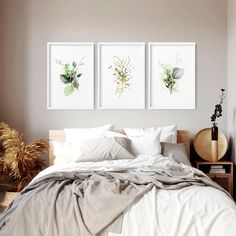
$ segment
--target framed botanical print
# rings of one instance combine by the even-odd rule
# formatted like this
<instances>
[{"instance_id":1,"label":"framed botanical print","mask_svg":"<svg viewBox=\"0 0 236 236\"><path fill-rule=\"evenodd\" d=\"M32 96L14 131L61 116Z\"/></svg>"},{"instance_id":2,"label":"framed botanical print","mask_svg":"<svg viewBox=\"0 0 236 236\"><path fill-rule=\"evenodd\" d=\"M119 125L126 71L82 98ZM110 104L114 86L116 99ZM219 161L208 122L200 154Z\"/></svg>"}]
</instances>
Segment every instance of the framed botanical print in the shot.
<instances>
[{"instance_id":1,"label":"framed botanical print","mask_svg":"<svg viewBox=\"0 0 236 236\"><path fill-rule=\"evenodd\" d=\"M48 86L47 91L48 96L47 101L48 105L48 109L94 109L94 43L73 43L51 42L47 43L47 55L48 59L47 76L48 81L47 86Z\"/></svg>"},{"instance_id":2,"label":"framed botanical print","mask_svg":"<svg viewBox=\"0 0 236 236\"><path fill-rule=\"evenodd\" d=\"M149 93L148 106L149 109L195 109L195 43L149 43L148 47L149 53L149 81L148 79L149 84L148 89Z\"/></svg>"},{"instance_id":3,"label":"framed botanical print","mask_svg":"<svg viewBox=\"0 0 236 236\"><path fill-rule=\"evenodd\" d=\"M145 109L145 43L126 43L98 43L98 109Z\"/></svg>"}]
</instances>

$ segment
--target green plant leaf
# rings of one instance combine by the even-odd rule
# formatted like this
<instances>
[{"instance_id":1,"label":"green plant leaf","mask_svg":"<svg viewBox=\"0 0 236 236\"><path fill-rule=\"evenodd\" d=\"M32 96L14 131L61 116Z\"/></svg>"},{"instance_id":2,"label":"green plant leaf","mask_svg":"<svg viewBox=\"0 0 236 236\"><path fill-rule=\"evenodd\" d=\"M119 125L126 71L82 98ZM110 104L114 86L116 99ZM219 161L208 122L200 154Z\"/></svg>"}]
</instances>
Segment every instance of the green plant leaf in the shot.
<instances>
[{"instance_id":1,"label":"green plant leaf","mask_svg":"<svg viewBox=\"0 0 236 236\"><path fill-rule=\"evenodd\" d=\"M72 65L75 69L77 65L75 61L73 61Z\"/></svg>"},{"instance_id":2,"label":"green plant leaf","mask_svg":"<svg viewBox=\"0 0 236 236\"><path fill-rule=\"evenodd\" d=\"M183 76L184 72L184 69L183 69L176 67L173 69L173 71L172 75L173 79L179 79Z\"/></svg>"},{"instance_id":3,"label":"green plant leaf","mask_svg":"<svg viewBox=\"0 0 236 236\"><path fill-rule=\"evenodd\" d=\"M75 79L74 79L72 83L73 87L77 89L78 89L79 85L78 81Z\"/></svg>"},{"instance_id":4,"label":"green plant leaf","mask_svg":"<svg viewBox=\"0 0 236 236\"><path fill-rule=\"evenodd\" d=\"M60 77L61 81L66 84L69 83L70 83L70 78L64 74L61 74Z\"/></svg>"},{"instance_id":5,"label":"green plant leaf","mask_svg":"<svg viewBox=\"0 0 236 236\"><path fill-rule=\"evenodd\" d=\"M79 73L77 76L78 78L82 76L82 73Z\"/></svg>"},{"instance_id":6,"label":"green plant leaf","mask_svg":"<svg viewBox=\"0 0 236 236\"><path fill-rule=\"evenodd\" d=\"M65 96L67 96L71 95L74 91L74 86L72 85L70 85L66 87L64 91Z\"/></svg>"}]
</instances>

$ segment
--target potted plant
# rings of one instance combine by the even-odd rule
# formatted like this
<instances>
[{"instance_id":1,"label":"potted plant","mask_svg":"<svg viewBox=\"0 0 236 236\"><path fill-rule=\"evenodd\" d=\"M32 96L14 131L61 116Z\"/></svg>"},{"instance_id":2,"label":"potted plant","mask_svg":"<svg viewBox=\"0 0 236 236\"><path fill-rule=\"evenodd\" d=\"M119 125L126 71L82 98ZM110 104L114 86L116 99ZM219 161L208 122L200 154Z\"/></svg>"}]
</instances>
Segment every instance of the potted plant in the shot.
<instances>
[{"instance_id":1,"label":"potted plant","mask_svg":"<svg viewBox=\"0 0 236 236\"><path fill-rule=\"evenodd\" d=\"M42 154L47 152L49 145L48 140L42 139L38 139L31 143L26 145L23 140L23 136L21 135L15 130L11 128L5 123L1 121L0 126L0 142L2 151L0 153L0 171L3 175L7 177L16 190L19 191L27 184L31 181L33 177L41 171L45 165L44 161L40 157Z\"/></svg>"},{"instance_id":2,"label":"potted plant","mask_svg":"<svg viewBox=\"0 0 236 236\"><path fill-rule=\"evenodd\" d=\"M215 106L214 112L211 117L211 121L213 126L212 125L211 131L212 149L212 161L217 161L218 159L218 127L216 121L216 119L222 116L222 106L225 96L225 89L221 89L221 93L219 97L220 97L220 102L217 104Z\"/></svg>"}]
</instances>

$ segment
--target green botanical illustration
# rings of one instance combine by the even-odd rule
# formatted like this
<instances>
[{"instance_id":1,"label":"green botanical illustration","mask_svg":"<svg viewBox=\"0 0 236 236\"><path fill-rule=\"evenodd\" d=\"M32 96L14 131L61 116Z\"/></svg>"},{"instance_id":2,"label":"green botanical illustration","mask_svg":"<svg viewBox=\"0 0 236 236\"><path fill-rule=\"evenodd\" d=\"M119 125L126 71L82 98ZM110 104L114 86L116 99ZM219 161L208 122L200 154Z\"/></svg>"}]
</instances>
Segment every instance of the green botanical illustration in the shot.
<instances>
[{"instance_id":1,"label":"green botanical illustration","mask_svg":"<svg viewBox=\"0 0 236 236\"><path fill-rule=\"evenodd\" d=\"M113 72L113 76L115 77L114 83L116 84L116 89L115 94L117 94L120 98L123 93L124 93L126 89L130 87L130 80L132 77L131 72L132 74L132 67L130 64L130 58L128 57L126 57L122 59L116 56L114 56L114 60L113 62L114 64L109 66L108 69L109 69Z\"/></svg>"},{"instance_id":2,"label":"green botanical illustration","mask_svg":"<svg viewBox=\"0 0 236 236\"><path fill-rule=\"evenodd\" d=\"M161 64L161 69L162 67L163 73L161 75L161 79L164 83L164 84L169 90L170 94L171 94L175 91L178 86L178 80L180 80L184 74L184 69L176 66L172 66L171 64Z\"/></svg>"},{"instance_id":3,"label":"green botanical illustration","mask_svg":"<svg viewBox=\"0 0 236 236\"><path fill-rule=\"evenodd\" d=\"M78 67L83 65L83 63L76 63L74 60L71 65L69 64L65 64L61 61L60 60L56 60L56 63L62 66L63 66L63 74L60 74L60 80L63 81L61 82L67 86L64 89L64 95L66 96L70 96L73 92L78 91L79 91L78 89L80 85L79 82L80 77L81 79L82 73L79 73L78 69L80 68Z\"/></svg>"}]
</instances>

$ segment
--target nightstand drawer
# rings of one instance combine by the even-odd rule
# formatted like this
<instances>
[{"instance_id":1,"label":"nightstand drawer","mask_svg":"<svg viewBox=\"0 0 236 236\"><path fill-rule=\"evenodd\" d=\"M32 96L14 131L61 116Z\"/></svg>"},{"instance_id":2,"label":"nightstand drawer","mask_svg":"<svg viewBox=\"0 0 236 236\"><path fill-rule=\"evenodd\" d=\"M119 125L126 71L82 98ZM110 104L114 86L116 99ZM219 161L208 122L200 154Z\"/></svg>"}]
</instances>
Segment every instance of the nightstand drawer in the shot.
<instances>
[{"instance_id":1,"label":"nightstand drawer","mask_svg":"<svg viewBox=\"0 0 236 236\"><path fill-rule=\"evenodd\" d=\"M232 195L233 195L233 186L231 182L231 176L226 174L207 174L213 181L217 183L226 190Z\"/></svg>"},{"instance_id":2,"label":"nightstand drawer","mask_svg":"<svg viewBox=\"0 0 236 236\"><path fill-rule=\"evenodd\" d=\"M200 170L204 172L206 174L214 181L217 183L226 190L233 196L233 163L228 161L211 162L197 161L195 163L195 167ZM209 173L212 172L214 173Z\"/></svg>"}]
</instances>

